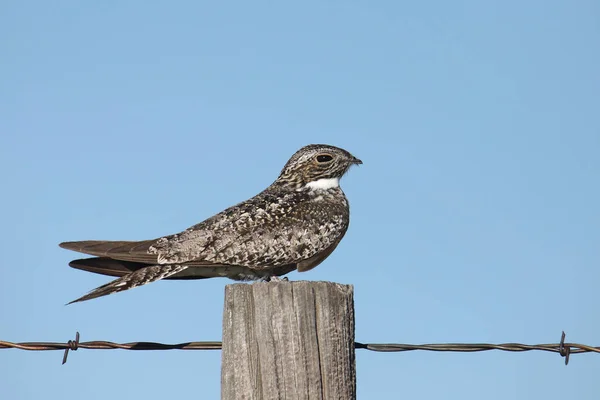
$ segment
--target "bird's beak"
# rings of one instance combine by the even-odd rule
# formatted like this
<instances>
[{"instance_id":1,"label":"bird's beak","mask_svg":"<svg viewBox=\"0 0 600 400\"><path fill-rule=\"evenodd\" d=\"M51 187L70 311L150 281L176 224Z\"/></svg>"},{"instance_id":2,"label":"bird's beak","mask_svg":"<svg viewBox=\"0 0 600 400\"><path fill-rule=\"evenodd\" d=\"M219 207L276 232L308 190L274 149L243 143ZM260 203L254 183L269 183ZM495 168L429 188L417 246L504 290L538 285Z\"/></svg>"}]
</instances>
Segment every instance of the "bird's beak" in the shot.
<instances>
[{"instance_id":1,"label":"bird's beak","mask_svg":"<svg viewBox=\"0 0 600 400\"><path fill-rule=\"evenodd\" d=\"M352 163L358 165L363 164L363 162L359 159L355 157L353 157Z\"/></svg>"}]
</instances>

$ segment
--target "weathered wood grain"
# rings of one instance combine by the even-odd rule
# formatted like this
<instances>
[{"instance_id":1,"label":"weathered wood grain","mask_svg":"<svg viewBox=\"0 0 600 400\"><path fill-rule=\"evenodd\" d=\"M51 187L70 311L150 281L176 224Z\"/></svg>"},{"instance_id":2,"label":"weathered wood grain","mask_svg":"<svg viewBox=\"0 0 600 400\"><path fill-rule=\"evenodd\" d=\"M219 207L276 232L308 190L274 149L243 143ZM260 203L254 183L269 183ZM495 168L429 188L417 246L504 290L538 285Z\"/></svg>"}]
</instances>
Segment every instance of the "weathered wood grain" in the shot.
<instances>
[{"instance_id":1,"label":"weathered wood grain","mask_svg":"<svg viewBox=\"0 0 600 400\"><path fill-rule=\"evenodd\" d=\"M226 286L223 323L222 376L222 400L242 399L356 399L353 286L328 282L284 281L252 284L234 284Z\"/></svg>"}]
</instances>

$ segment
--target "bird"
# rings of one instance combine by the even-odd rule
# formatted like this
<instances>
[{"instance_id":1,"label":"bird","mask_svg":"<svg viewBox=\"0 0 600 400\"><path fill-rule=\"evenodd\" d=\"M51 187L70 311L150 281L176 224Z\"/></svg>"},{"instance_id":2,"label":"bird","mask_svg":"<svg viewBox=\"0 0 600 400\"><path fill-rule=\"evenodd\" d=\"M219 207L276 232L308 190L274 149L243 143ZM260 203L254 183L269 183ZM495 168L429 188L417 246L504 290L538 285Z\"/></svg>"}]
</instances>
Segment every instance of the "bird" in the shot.
<instances>
[{"instance_id":1,"label":"bird","mask_svg":"<svg viewBox=\"0 0 600 400\"><path fill-rule=\"evenodd\" d=\"M256 196L233 206L179 233L149 240L135 241L114 241L92 240L64 242L58 246L95 257L73 260L68 264L73 268L118 278L93 290L68 304L85 301L130 289L163 279L196 279L224 277L239 281L274 280L294 270L304 272L313 269L328 257L340 243L349 226L349 203L340 186L340 179L354 165L362 164L361 160L342 148L323 144L311 144L298 149L287 162L274 182Z\"/></svg>"}]
</instances>

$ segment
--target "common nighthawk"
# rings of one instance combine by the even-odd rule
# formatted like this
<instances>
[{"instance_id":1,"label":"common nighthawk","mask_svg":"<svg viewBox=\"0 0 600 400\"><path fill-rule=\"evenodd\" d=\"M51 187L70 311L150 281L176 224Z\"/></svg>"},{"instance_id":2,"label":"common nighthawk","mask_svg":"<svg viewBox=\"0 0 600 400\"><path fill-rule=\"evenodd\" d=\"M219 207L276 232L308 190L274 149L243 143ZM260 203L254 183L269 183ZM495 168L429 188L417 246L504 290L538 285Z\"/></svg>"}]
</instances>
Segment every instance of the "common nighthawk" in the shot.
<instances>
[{"instance_id":1,"label":"common nighthawk","mask_svg":"<svg viewBox=\"0 0 600 400\"><path fill-rule=\"evenodd\" d=\"M214 277L226 277L236 280L254 280L282 276L296 269L301 272L314 268L332 253L344 235L349 225L349 207L347 199L339 186L339 181L352 165L363 162L343 149L327 145L313 144L301 148L288 161L274 183L254 197L231 207L180 233L152 240L136 241L82 241L60 243L63 248L95 256L97 257L74 260L69 265L74 268L120 278L99 287L71 303L88 300L129 289L162 279L198 279Z\"/></svg>"}]
</instances>

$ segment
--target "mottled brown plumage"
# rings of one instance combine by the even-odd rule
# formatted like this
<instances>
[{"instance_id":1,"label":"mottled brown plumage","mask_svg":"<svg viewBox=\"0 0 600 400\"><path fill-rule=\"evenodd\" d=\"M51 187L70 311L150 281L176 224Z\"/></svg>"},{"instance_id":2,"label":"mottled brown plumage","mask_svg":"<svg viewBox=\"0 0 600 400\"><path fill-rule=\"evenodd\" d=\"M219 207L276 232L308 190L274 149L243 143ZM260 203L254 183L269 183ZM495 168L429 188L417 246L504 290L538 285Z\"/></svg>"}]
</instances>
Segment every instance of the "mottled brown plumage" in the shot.
<instances>
[{"instance_id":1,"label":"mottled brown plumage","mask_svg":"<svg viewBox=\"0 0 600 400\"><path fill-rule=\"evenodd\" d=\"M292 270L305 271L312 269L330 255L346 232L349 222L349 208L347 200L339 185L339 180L351 166L362 162L343 149L326 145L308 145L296 152L286 164L277 180L265 190L249 200L235 205L180 233L152 240L140 241L85 241L60 243L60 247L95 256L94 258L75 260L70 263L72 267L119 278L92 291L74 302L87 300L128 289L161 279L198 279L214 277L226 277L237 280L268 279L286 274Z\"/></svg>"}]
</instances>

